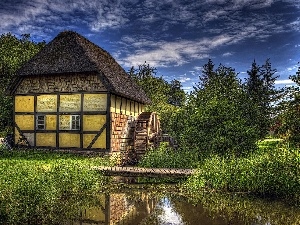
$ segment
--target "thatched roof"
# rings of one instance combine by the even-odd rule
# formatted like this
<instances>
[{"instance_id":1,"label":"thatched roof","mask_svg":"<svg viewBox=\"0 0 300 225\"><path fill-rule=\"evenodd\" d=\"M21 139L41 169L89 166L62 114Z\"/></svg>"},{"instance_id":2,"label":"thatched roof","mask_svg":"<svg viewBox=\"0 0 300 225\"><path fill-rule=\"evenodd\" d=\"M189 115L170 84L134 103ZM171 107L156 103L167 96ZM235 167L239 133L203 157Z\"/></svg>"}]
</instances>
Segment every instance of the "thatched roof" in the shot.
<instances>
[{"instance_id":1,"label":"thatched roof","mask_svg":"<svg viewBox=\"0 0 300 225\"><path fill-rule=\"evenodd\" d=\"M77 33L72 31L64 31L59 34L38 53L21 68L16 74L20 76L58 74L63 73L72 75L72 73L98 72L104 85L112 93L144 103L149 103L150 101L145 93L125 71L108 52L96 45Z\"/></svg>"}]
</instances>

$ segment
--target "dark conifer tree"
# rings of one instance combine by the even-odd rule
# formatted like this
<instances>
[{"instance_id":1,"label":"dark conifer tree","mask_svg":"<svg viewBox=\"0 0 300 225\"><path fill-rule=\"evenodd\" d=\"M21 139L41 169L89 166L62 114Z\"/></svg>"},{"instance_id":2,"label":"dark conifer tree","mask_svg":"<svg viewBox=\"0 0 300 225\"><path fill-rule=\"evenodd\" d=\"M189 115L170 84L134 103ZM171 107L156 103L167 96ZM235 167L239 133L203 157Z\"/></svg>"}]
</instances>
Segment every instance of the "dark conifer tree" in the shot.
<instances>
[{"instance_id":1,"label":"dark conifer tree","mask_svg":"<svg viewBox=\"0 0 300 225\"><path fill-rule=\"evenodd\" d=\"M182 106L184 104L186 97L186 95L183 89L182 88L181 82L175 79L169 83L170 89L168 103L173 105L176 106Z\"/></svg>"},{"instance_id":2,"label":"dark conifer tree","mask_svg":"<svg viewBox=\"0 0 300 225\"><path fill-rule=\"evenodd\" d=\"M206 63L203 67L202 73L199 77L200 82L198 84L199 87L197 88L202 88L207 85L210 80L214 77L215 77L216 74L214 70L214 65L211 59L209 59L208 63Z\"/></svg>"},{"instance_id":3,"label":"dark conifer tree","mask_svg":"<svg viewBox=\"0 0 300 225\"><path fill-rule=\"evenodd\" d=\"M249 97L252 101L255 107L257 107L256 114L249 112L249 116L252 117L253 123L256 123L259 135L261 139L267 135L269 130L272 123L272 116L274 113L274 109L273 105L279 92L275 88L275 82L278 77L279 76L275 76L276 69L272 69L271 63L269 59L267 59L265 64L261 66L257 65L255 61L252 64L251 70L247 72L249 77L246 80L246 91Z\"/></svg>"}]
</instances>

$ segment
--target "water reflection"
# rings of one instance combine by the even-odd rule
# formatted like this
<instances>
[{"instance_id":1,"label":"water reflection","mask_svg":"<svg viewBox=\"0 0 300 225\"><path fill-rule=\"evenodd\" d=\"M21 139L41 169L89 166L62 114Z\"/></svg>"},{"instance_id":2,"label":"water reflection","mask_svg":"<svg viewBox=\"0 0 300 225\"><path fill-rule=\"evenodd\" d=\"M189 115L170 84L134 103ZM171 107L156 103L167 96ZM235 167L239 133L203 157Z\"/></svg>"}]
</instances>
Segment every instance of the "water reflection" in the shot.
<instances>
[{"instance_id":1,"label":"water reflection","mask_svg":"<svg viewBox=\"0 0 300 225\"><path fill-rule=\"evenodd\" d=\"M185 191L185 196L179 194L177 186L163 185L127 185L123 187L119 184L116 185L110 184L107 187L103 184L103 189L88 193L80 192L76 192L58 193L47 201L38 201L35 195L28 196L27 201L18 202L13 205L4 204L6 199L0 198L0 224L49 224L92 225L96 224L105 225L197 225L240 225L244 224L255 225L300 225L300 207L290 206L280 201L258 199L254 199L245 194L230 194L200 191L192 194Z\"/></svg>"},{"instance_id":2,"label":"water reflection","mask_svg":"<svg viewBox=\"0 0 300 225\"><path fill-rule=\"evenodd\" d=\"M97 207L91 207L82 211L80 220L71 224L75 225L100 224L106 225L117 224L123 225L132 224L140 224L143 220L151 215L155 209L157 203L155 198L151 198L145 193L139 193L138 195L132 196L122 193L115 193L113 194L105 194L97 196L99 201Z\"/></svg>"},{"instance_id":3,"label":"water reflection","mask_svg":"<svg viewBox=\"0 0 300 225\"><path fill-rule=\"evenodd\" d=\"M300 209L296 207L289 207L280 203L256 201L242 198L230 198L230 202L222 195L214 194L202 195L202 199L197 199L198 203L188 198L174 194L166 193L162 195L157 193L153 194L149 192L144 192L128 191L125 193L114 193L98 196L100 204L96 207L89 208L82 211L80 220L71 224L76 225L90 225L94 224L109 225L185 225L226 225L231 224L240 225L244 224L255 225L295 224L300 224ZM231 207L233 204L238 207Z\"/></svg>"}]
</instances>

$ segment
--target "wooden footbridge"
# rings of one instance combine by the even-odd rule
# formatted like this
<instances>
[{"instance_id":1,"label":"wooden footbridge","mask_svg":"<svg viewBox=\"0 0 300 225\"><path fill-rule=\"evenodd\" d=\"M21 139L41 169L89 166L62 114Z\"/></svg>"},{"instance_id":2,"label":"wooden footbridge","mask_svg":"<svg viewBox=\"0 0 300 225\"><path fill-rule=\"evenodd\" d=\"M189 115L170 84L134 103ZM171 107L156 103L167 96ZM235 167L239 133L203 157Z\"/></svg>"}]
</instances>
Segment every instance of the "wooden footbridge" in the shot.
<instances>
[{"instance_id":1,"label":"wooden footbridge","mask_svg":"<svg viewBox=\"0 0 300 225\"><path fill-rule=\"evenodd\" d=\"M136 177L157 178L180 178L189 176L195 173L197 171L193 169L163 168L150 168L128 167L95 167L94 169L102 173L107 176L115 176L132 177Z\"/></svg>"}]
</instances>

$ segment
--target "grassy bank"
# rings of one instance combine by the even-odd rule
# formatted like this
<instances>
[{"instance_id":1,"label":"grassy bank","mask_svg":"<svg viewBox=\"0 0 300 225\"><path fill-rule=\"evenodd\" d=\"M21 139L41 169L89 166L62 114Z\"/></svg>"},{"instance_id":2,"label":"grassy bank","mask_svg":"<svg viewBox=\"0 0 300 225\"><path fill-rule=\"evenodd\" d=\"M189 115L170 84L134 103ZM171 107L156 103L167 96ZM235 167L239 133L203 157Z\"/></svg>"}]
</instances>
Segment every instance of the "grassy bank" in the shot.
<instances>
[{"instance_id":1,"label":"grassy bank","mask_svg":"<svg viewBox=\"0 0 300 225\"><path fill-rule=\"evenodd\" d=\"M155 151L150 151L149 153L141 163L141 166L148 166L152 165L158 167L191 167L198 168L198 172L187 180L184 186L184 192L197 193L202 189L216 190L234 192L248 192L252 194L260 196L273 197L291 200L296 204L300 204L300 153L299 149L291 149L285 146L281 146L279 140L268 140L258 143L259 149L246 157L239 157L229 156L223 157L216 155L212 155L204 157L200 155L196 156L196 152L179 151L175 152L164 147Z\"/></svg>"},{"instance_id":2,"label":"grassy bank","mask_svg":"<svg viewBox=\"0 0 300 225\"><path fill-rule=\"evenodd\" d=\"M108 159L97 157L87 157L43 151L17 152L1 152L0 157L0 223L17 224L58 224L62 223L64 219L78 217L78 211L94 200L89 196L96 193L101 185L106 180L99 173L88 169L92 166L107 165L111 163Z\"/></svg>"}]
</instances>

